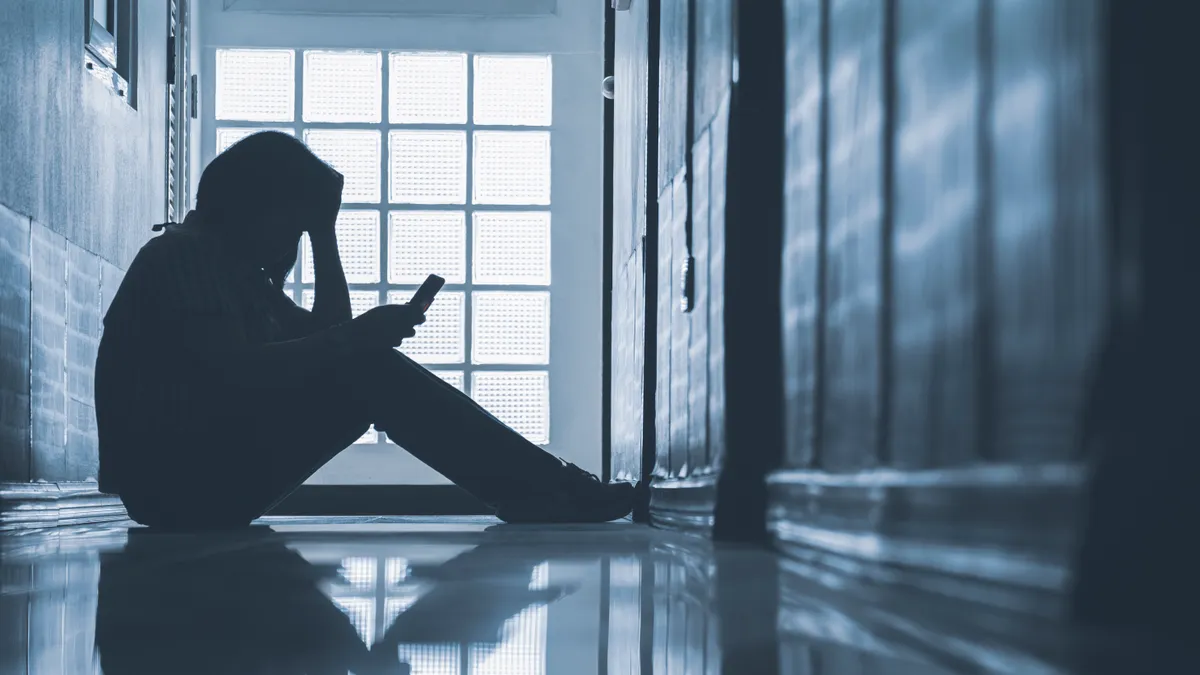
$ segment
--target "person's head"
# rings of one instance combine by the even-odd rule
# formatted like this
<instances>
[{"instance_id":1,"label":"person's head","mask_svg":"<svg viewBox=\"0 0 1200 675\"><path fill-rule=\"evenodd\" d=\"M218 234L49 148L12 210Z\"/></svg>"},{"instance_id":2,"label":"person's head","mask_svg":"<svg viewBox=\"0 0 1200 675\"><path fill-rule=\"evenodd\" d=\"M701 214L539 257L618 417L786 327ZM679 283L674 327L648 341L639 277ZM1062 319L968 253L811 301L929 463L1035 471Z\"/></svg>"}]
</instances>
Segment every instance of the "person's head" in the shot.
<instances>
[{"instance_id":1,"label":"person's head","mask_svg":"<svg viewBox=\"0 0 1200 675\"><path fill-rule=\"evenodd\" d=\"M264 131L244 138L216 157L203 171L198 187L196 210L207 226L215 227L236 240L253 262L266 268L279 266L282 260L290 267L294 262L301 234L317 222L335 220L341 202L342 176L315 155L298 139L280 132Z\"/></svg>"}]
</instances>

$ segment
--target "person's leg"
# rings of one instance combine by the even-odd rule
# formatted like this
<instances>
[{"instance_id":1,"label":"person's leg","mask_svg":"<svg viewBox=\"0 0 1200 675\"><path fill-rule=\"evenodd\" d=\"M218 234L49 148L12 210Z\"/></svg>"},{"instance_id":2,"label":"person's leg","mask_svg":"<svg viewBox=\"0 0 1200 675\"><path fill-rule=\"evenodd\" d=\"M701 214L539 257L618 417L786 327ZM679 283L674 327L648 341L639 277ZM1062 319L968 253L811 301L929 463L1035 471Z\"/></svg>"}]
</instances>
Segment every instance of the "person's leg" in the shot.
<instances>
[{"instance_id":1,"label":"person's leg","mask_svg":"<svg viewBox=\"0 0 1200 675\"><path fill-rule=\"evenodd\" d=\"M376 428L387 433L389 439L496 510L499 517L512 521L604 521L627 515L634 499L630 484L609 485L546 452L493 416L468 396L399 352L389 350L357 357L344 387L363 397Z\"/></svg>"},{"instance_id":2,"label":"person's leg","mask_svg":"<svg viewBox=\"0 0 1200 675\"><path fill-rule=\"evenodd\" d=\"M389 439L426 464L486 503L491 504L534 490L563 469L563 462L531 442L496 418L464 393L398 352L388 350L361 361L355 378L346 388L358 388L377 429L386 432Z\"/></svg>"},{"instance_id":3,"label":"person's leg","mask_svg":"<svg viewBox=\"0 0 1200 675\"><path fill-rule=\"evenodd\" d=\"M625 485L602 485L596 478L557 459L504 424L460 391L393 349L347 357L333 356L296 365L311 374L302 387L285 391L265 386L254 392L231 393L217 404L221 412L208 412L203 439L178 467L197 490L170 487L141 510L152 512L157 522L138 521L175 527L222 527L247 523L268 511L328 461L359 438L372 422L396 444L490 506L505 520L603 521L625 516L632 505L632 491Z\"/></svg>"},{"instance_id":4,"label":"person's leg","mask_svg":"<svg viewBox=\"0 0 1200 675\"><path fill-rule=\"evenodd\" d=\"M220 386L215 383L194 392L184 404L190 415L174 437L145 455L140 478L124 485L120 494L131 518L144 525L172 529L209 529L242 526L263 515L342 450L352 445L371 425L366 406L340 393L342 363L333 354L296 364L296 369L305 373L303 387L284 389L265 381L252 389Z\"/></svg>"}]
</instances>

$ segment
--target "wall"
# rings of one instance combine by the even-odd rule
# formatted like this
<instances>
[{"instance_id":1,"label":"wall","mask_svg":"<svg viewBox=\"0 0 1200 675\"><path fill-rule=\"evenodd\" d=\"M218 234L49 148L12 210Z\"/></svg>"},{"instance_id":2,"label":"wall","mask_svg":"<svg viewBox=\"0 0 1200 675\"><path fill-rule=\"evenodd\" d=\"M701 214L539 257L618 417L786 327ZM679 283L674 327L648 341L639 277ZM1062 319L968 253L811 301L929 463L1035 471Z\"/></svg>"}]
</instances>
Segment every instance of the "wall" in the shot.
<instances>
[{"instance_id":1,"label":"wall","mask_svg":"<svg viewBox=\"0 0 1200 675\"><path fill-rule=\"evenodd\" d=\"M762 265L763 233L774 225L759 218L751 186L736 214L730 204L731 109L735 98L733 1L729 0L666 0L634 4L629 12L617 12L614 209L613 458L615 477L638 478L645 459L651 460L651 517L659 524L705 530L714 526L719 477L727 462L726 448L736 444L728 423L733 390L727 379L731 368L748 368L752 374L737 384L735 411L769 410L760 397L779 397L753 374L772 349L757 349L753 339L769 329L774 310L761 312L760 300L773 294L754 287L760 273L773 267ZM754 429L753 411L743 417L742 458L758 455L761 447L774 445ZM731 223L739 223L745 248L732 260L726 253ZM746 166L753 168L759 139L752 134L746 139ZM746 336L745 351L733 355L727 350L730 334ZM736 320L726 310L734 304L746 313ZM748 104L743 123L748 128L756 124Z\"/></svg>"},{"instance_id":2,"label":"wall","mask_svg":"<svg viewBox=\"0 0 1200 675\"><path fill-rule=\"evenodd\" d=\"M655 485L652 507L659 521L672 524L711 524L717 476L723 462L725 406L724 395L724 318L726 262L724 258L726 173L732 57L731 1L725 0L694 2L666 0L662 4L658 176L657 370L656 406ZM690 310L685 312L685 266L693 268Z\"/></svg>"},{"instance_id":3,"label":"wall","mask_svg":"<svg viewBox=\"0 0 1200 675\"><path fill-rule=\"evenodd\" d=\"M594 2L560 1L556 10L539 16L481 15L430 16L425 7L411 13L402 9L373 14L300 13L284 11L298 5L292 0L268 2L277 12L239 11L241 3L232 3L229 10L207 12L202 16L203 70L214 72L217 47L450 50L480 52L549 53L553 55L552 204L551 360L551 443L546 450L597 474L601 472L602 269L603 101L603 6ZM349 447L309 479L312 484L440 484L447 480L412 457L387 445ZM203 118L209 122L203 132L202 155L205 162L215 156L214 82L207 80ZM299 4L332 8L333 4L324 1ZM548 7L548 2L528 4L534 9ZM260 1L244 7L265 6Z\"/></svg>"},{"instance_id":4,"label":"wall","mask_svg":"<svg viewBox=\"0 0 1200 675\"><path fill-rule=\"evenodd\" d=\"M657 240L647 228L647 222L657 222L657 202L648 196L647 184L649 167L657 164L657 124L650 120L658 114L657 68L650 68L651 49L657 61L658 8L655 2L632 3L629 11L615 13L612 230L613 242L611 439L612 477L618 480L641 480L644 471L643 450L648 445L653 446L653 415L646 415L646 404L653 405L655 389L646 387L648 373L654 373L655 352L647 353L647 310L654 311L655 303L647 296L647 284L655 284Z\"/></svg>"},{"instance_id":5,"label":"wall","mask_svg":"<svg viewBox=\"0 0 1200 675\"><path fill-rule=\"evenodd\" d=\"M667 0L632 4L629 11L616 12L613 231L613 476L625 479L653 479L652 513L658 522L704 529L712 524L716 482L724 444L723 340L725 168L732 58L731 1L703 1ZM683 309L683 268L692 264L688 311Z\"/></svg>"},{"instance_id":6,"label":"wall","mask_svg":"<svg viewBox=\"0 0 1200 675\"><path fill-rule=\"evenodd\" d=\"M84 2L45 2L41 0L5 1L0 24L6 39L0 44L0 84L11 104L0 107L0 388L0 481L81 480L95 476L98 466L91 378L103 311L130 260L165 213L165 84L167 19L165 2L141 2L138 20L139 55L135 110L84 71Z\"/></svg>"},{"instance_id":7,"label":"wall","mask_svg":"<svg viewBox=\"0 0 1200 675\"><path fill-rule=\"evenodd\" d=\"M1090 0L1046 0L943 2L936 0L791 0L787 1L787 197L782 326L786 345L787 467L771 478L775 532L784 550L804 561L842 557L901 567L897 580L947 572L962 580L953 593L980 599L1009 588L1018 598L1008 607L1046 616L1062 605L1034 599L1066 590L1083 473L1077 448L1084 393L1110 307L1102 179L1101 16Z\"/></svg>"}]
</instances>

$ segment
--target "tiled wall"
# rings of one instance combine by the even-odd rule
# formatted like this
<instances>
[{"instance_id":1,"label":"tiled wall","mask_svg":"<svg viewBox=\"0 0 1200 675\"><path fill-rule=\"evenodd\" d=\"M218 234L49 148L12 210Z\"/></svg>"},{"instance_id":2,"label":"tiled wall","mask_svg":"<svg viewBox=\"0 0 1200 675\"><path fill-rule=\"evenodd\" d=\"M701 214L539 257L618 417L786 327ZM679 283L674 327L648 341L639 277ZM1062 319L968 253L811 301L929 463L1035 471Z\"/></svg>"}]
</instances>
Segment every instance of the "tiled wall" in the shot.
<instances>
[{"instance_id":1,"label":"tiled wall","mask_svg":"<svg viewBox=\"0 0 1200 675\"><path fill-rule=\"evenodd\" d=\"M0 367L3 377L3 414L0 432L4 450L0 455L0 476L5 481L47 480L54 481L95 479L97 471L97 446L92 379L103 314L123 276L120 268L73 243L43 225L0 205L0 263L3 267L3 356Z\"/></svg>"},{"instance_id":2,"label":"tiled wall","mask_svg":"<svg viewBox=\"0 0 1200 675\"><path fill-rule=\"evenodd\" d=\"M27 480L29 475L30 405L30 221L0 204L0 478L7 480Z\"/></svg>"}]
</instances>

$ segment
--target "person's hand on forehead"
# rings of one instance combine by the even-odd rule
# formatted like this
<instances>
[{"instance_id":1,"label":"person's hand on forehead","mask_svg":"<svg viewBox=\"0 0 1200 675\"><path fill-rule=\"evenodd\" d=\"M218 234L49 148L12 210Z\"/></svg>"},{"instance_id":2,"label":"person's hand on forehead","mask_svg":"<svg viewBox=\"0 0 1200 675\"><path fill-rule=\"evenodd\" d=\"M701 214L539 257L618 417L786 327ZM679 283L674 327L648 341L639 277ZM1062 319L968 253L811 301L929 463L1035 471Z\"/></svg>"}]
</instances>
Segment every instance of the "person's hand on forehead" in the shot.
<instances>
[{"instance_id":1,"label":"person's hand on forehead","mask_svg":"<svg viewBox=\"0 0 1200 675\"><path fill-rule=\"evenodd\" d=\"M316 208L302 209L298 216L301 220L300 224L302 231L311 232L318 232L334 228L341 205L341 199L344 182L344 176L330 167L329 171L333 179L322 184L329 188L320 190L315 201Z\"/></svg>"}]
</instances>

